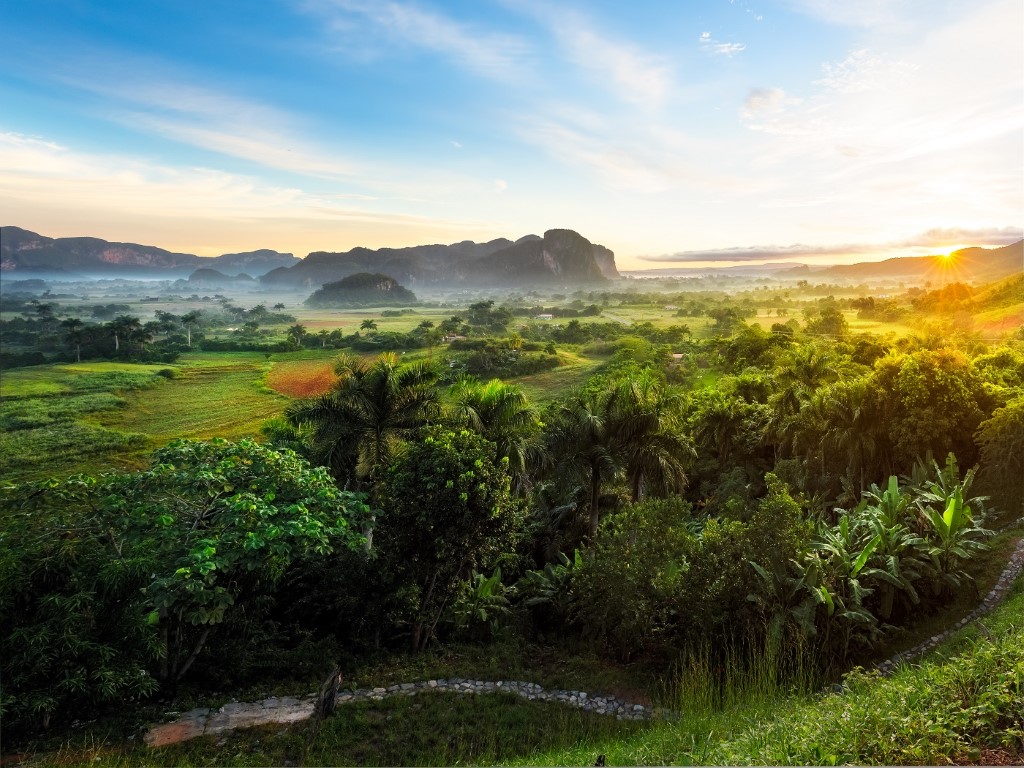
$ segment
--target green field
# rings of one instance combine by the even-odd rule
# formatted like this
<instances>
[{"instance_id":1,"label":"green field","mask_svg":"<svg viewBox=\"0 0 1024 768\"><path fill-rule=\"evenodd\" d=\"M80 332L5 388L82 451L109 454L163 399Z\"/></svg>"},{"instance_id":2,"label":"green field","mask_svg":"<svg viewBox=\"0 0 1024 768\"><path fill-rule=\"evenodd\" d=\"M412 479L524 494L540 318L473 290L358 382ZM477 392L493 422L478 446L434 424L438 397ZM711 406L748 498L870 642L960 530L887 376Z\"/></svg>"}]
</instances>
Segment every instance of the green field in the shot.
<instances>
[{"instance_id":1,"label":"green field","mask_svg":"<svg viewBox=\"0 0 1024 768\"><path fill-rule=\"evenodd\" d=\"M268 390L261 380L270 366L263 354L240 353L227 355L213 353L208 355L187 357L182 360L178 376L156 390L127 394L124 408L104 413L99 420L103 426L120 430L145 434L152 445L162 444L177 437L192 438L223 437L233 439L258 433L261 422L280 412L287 401L284 397Z\"/></svg>"},{"instance_id":2,"label":"green field","mask_svg":"<svg viewBox=\"0 0 1024 768\"><path fill-rule=\"evenodd\" d=\"M190 354L174 365L149 365L106 362L37 366L5 372L0 397L0 466L6 479L17 480L143 464L148 451L177 437L239 437L258 433L261 422L281 411L287 399L267 389L262 379L270 364L263 354L244 353Z\"/></svg>"},{"instance_id":3,"label":"green field","mask_svg":"<svg viewBox=\"0 0 1024 768\"><path fill-rule=\"evenodd\" d=\"M562 396L569 390L584 385L589 377L595 373L603 361L568 352L561 352L559 356L563 364L553 369L524 377L508 380L518 385L532 402L539 403L550 401Z\"/></svg>"}]
</instances>

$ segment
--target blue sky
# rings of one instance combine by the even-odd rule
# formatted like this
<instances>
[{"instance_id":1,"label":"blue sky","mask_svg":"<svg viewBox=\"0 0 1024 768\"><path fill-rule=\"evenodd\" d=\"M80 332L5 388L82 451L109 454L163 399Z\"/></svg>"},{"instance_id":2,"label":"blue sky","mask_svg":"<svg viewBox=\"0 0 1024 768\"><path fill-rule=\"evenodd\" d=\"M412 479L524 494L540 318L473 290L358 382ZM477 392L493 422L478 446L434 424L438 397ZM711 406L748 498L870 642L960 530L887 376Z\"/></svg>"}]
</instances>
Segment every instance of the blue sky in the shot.
<instances>
[{"instance_id":1,"label":"blue sky","mask_svg":"<svg viewBox=\"0 0 1024 768\"><path fill-rule=\"evenodd\" d=\"M277 0L234 2L35 0L0 4L0 207L4 221L52 236L89 235L208 255L264 247L296 252L513 237L565 226L614 249L623 268L761 261L840 261L942 251L965 245L999 245L1019 238L1024 218L1024 24L1020 0L820 0L652 2Z\"/></svg>"}]
</instances>

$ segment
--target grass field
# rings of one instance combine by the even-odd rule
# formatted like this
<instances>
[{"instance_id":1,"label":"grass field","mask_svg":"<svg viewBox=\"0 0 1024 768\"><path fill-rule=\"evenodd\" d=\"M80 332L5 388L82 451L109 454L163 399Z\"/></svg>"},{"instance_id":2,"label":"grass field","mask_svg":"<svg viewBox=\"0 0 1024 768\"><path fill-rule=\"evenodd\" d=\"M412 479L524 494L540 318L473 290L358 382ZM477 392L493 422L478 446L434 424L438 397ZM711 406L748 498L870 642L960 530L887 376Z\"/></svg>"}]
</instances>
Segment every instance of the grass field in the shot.
<instances>
[{"instance_id":1,"label":"grass field","mask_svg":"<svg viewBox=\"0 0 1024 768\"><path fill-rule=\"evenodd\" d=\"M973 315L975 329L987 337L997 337L1014 333L1024 326L1024 304L1018 304L1010 306L1000 307Z\"/></svg>"},{"instance_id":2,"label":"grass field","mask_svg":"<svg viewBox=\"0 0 1024 768\"><path fill-rule=\"evenodd\" d=\"M261 380L271 364L261 355L239 353L234 355L211 354L207 357L190 356L180 368L178 377L156 390L126 395L124 408L101 414L99 421L102 426L120 430L145 434L152 447L178 437L191 438L224 437L230 439L257 434L263 421L279 413L287 402L283 396L268 390Z\"/></svg>"},{"instance_id":3,"label":"grass field","mask_svg":"<svg viewBox=\"0 0 1024 768\"><path fill-rule=\"evenodd\" d=\"M531 402L541 403L553 400L566 394L570 389L581 386L592 376L604 361L588 358L574 353L562 351L558 354L564 364L550 370L524 377L509 379L507 380L520 386Z\"/></svg>"},{"instance_id":4,"label":"grass field","mask_svg":"<svg viewBox=\"0 0 1024 768\"><path fill-rule=\"evenodd\" d=\"M777 677L770 663L739 669L730 664L714 675L698 657L679 667L660 702L680 713L677 721L625 722L545 703L500 695L423 694L339 707L314 736L309 722L242 729L150 751L128 736L122 723L95 723L64 742L59 751L35 756L31 764L76 766L181 765L479 765L593 765L600 754L611 765L785 765L1011 763L1024 757L1024 735L1019 718L1024 670L1024 581L1018 579L1006 603L979 625L964 628L917 663L902 666L891 678L854 672L843 690L821 692L807 681L795 686ZM446 671L445 677L516 679L522 671L503 666L517 653L489 662L482 658L454 659L447 665L431 665L440 650L421 658L423 670L405 667L370 681L379 685L419 679ZM604 672L584 666L583 677L563 677L562 686L599 692ZM536 680L552 686L550 663L539 657Z\"/></svg>"},{"instance_id":5,"label":"grass field","mask_svg":"<svg viewBox=\"0 0 1024 768\"><path fill-rule=\"evenodd\" d=\"M133 393L158 391L170 382L160 372L173 374L174 368L166 365L137 365L114 363L81 363L83 364L37 366L4 372L0 386L0 470L7 480L29 479L47 475L93 470L107 466L106 457L116 453L131 453L145 449L147 437L134 431L106 426L96 421L105 414L119 412Z\"/></svg>"},{"instance_id":6,"label":"grass field","mask_svg":"<svg viewBox=\"0 0 1024 768\"><path fill-rule=\"evenodd\" d=\"M288 399L268 389L262 380L271 363L263 353L198 353L184 356L176 365L148 365L105 362L38 366L5 372L0 390L0 469L9 480L26 480L47 476L143 465L149 451L177 437L204 438L217 436L231 438L258 434L262 421L281 412Z\"/></svg>"}]
</instances>

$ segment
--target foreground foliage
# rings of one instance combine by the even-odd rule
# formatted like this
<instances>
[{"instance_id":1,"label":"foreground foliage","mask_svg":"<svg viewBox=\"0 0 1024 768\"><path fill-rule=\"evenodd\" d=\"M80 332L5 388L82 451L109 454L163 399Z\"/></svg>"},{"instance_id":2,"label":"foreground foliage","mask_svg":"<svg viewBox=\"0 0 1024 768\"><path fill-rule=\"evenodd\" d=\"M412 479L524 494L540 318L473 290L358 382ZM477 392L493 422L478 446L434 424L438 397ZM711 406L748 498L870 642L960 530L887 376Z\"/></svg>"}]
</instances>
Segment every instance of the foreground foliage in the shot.
<instances>
[{"instance_id":1,"label":"foreground foliage","mask_svg":"<svg viewBox=\"0 0 1024 768\"><path fill-rule=\"evenodd\" d=\"M77 704L106 702L152 694L160 684L173 687L188 672L215 629L233 619L258 616L266 595L295 560L313 554L324 557L337 547L355 547L361 540L349 522L363 515L364 506L355 495L338 490L324 469L314 469L294 454L272 451L247 440L236 443L219 440L208 442L176 441L155 454L149 471L73 478L2 489L3 553L0 562L0 648L4 674L3 713L10 724L37 717L43 722Z\"/></svg>"}]
</instances>

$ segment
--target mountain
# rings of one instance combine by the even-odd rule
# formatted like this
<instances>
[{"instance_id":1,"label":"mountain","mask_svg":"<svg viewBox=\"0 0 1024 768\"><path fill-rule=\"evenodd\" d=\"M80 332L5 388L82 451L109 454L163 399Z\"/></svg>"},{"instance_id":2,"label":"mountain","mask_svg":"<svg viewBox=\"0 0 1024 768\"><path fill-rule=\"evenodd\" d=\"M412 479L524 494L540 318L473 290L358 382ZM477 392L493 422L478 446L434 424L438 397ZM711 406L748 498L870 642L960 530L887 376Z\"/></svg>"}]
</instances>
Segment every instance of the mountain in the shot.
<instances>
[{"instance_id":1,"label":"mountain","mask_svg":"<svg viewBox=\"0 0 1024 768\"><path fill-rule=\"evenodd\" d=\"M308 298L305 303L310 306L327 307L391 306L406 306L417 303L416 295L402 286L392 277L375 273L356 273L336 282L325 284Z\"/></svg>"},{"instance_id":2,"label":"mountain","mask_svg":"<svg viewBox=\"0 0 1024 768\"><path fill-rule=\"evenodd\" d=\"M836 265L817 273L815 277L844 278L856 281L883 278L912 280L922 282L990 282L1024 272L1024 240L1005 246L993 249L973 247L953 252L948 256L899 257L877 262L864 262L848 265Z\"/></svg>"},{"instance_id":3,"label":"mountain","mask_svg":"<svg viewBox=\"0 0 1024 768\"><path fill-rule=\"evenodd\" d=\"M255 287L255 279L246 273L240 273L236 275L228 275L214 269L204 267L196 270L188 277L189 286L204 288L225 287Z\"/></svg>"},{"instance_id":4,"label":"mountain","mask_svg":"<svg viewBox=\"0 0 1024 768\"><path fill-rule=\"evenodd\" d=\"M597 283L619 276L612 251L600 245L596 245L572 230L559 229L546 231L543 238L523 238L508 247L464 265L465 278L470 282L516 284L563 282L568 283Z\"/></svg>"},{"instance_id":5,"label":"mountain","mask_svg":"<svg viewBox=\"0 0 1024 768\"><path fill-rule=\"evenodd\" d=\"M262 275L276 268L293 266L301 261L291 253L283 253L268 249L260 249L255 251L227 254L203 260L207 266L229 276L236 275L243 272L249 275Z\"/></svg>"},{"instance_id":6,"label":"mountain","mask_svg":"<svg viewBox=\"0 0 1024 768\"><path fill-rule=\"evenodd\" d=\"M0 269L4 272L27 271L71 274L92 272L107 273L136 273L146 271L163 272L186 269L191 270L198 266L199 257L189 254L173 253L157 247L129 243L109 242L98 238L80 237L52 239L14 226L0 227Z\"/></svg>"},{"instance_id":7,"label":"mountain","mask_svg":"<svg viewBox=\"0 0 1024 768\"><path fill-rule=\"evenodd\" d=\"M294 255L265 249L245 253L227 254L213 258L172 252L153 246L108 241L89 237L51 238L14 226L2 226L0 230L0 269L5 273L30 273L34 275L79 276L184 277L199 268L214 268L226 275L235 275L242 272L259 276L274 268L293 265L299 261Z\"/></svg>"},{"instance_id":8,"label":"mountain","mask_svg":"<svg viewBox=\"0 0 1024 768\"><path fill-rule=\"evenodd\" d=\"M346 252L312 252L292 268L278 268L267 273L260 279L264 285L313 287L336 281L353 274L368 272L379 272L394 278L404 284L426 284L446 282L452 279L457 272L456 265L494 253L514 243L504 238L484 243L465 241L447 245L436 244L399 248L371 249L359 246Z\"/></svg>"},{"instance_id":9,"label":"mountain","mask_svg":"<svg viewBox=\"0 0 1024 768\"><path fill-rule=\"evenodd\" d=\"M484 285L575 284L601 282L618 276L612 251L589 241L572 230L550 230L542 236L528 235L514 242L502 238L483 243L465 241L448 245L435 244L401 248L370 249L359 247L343 253L313 252L294 267L274 270L259 278L264 285L314 287L362 272L377 272L391 277L406 285Z\"/></svg>"}]
</instances>

